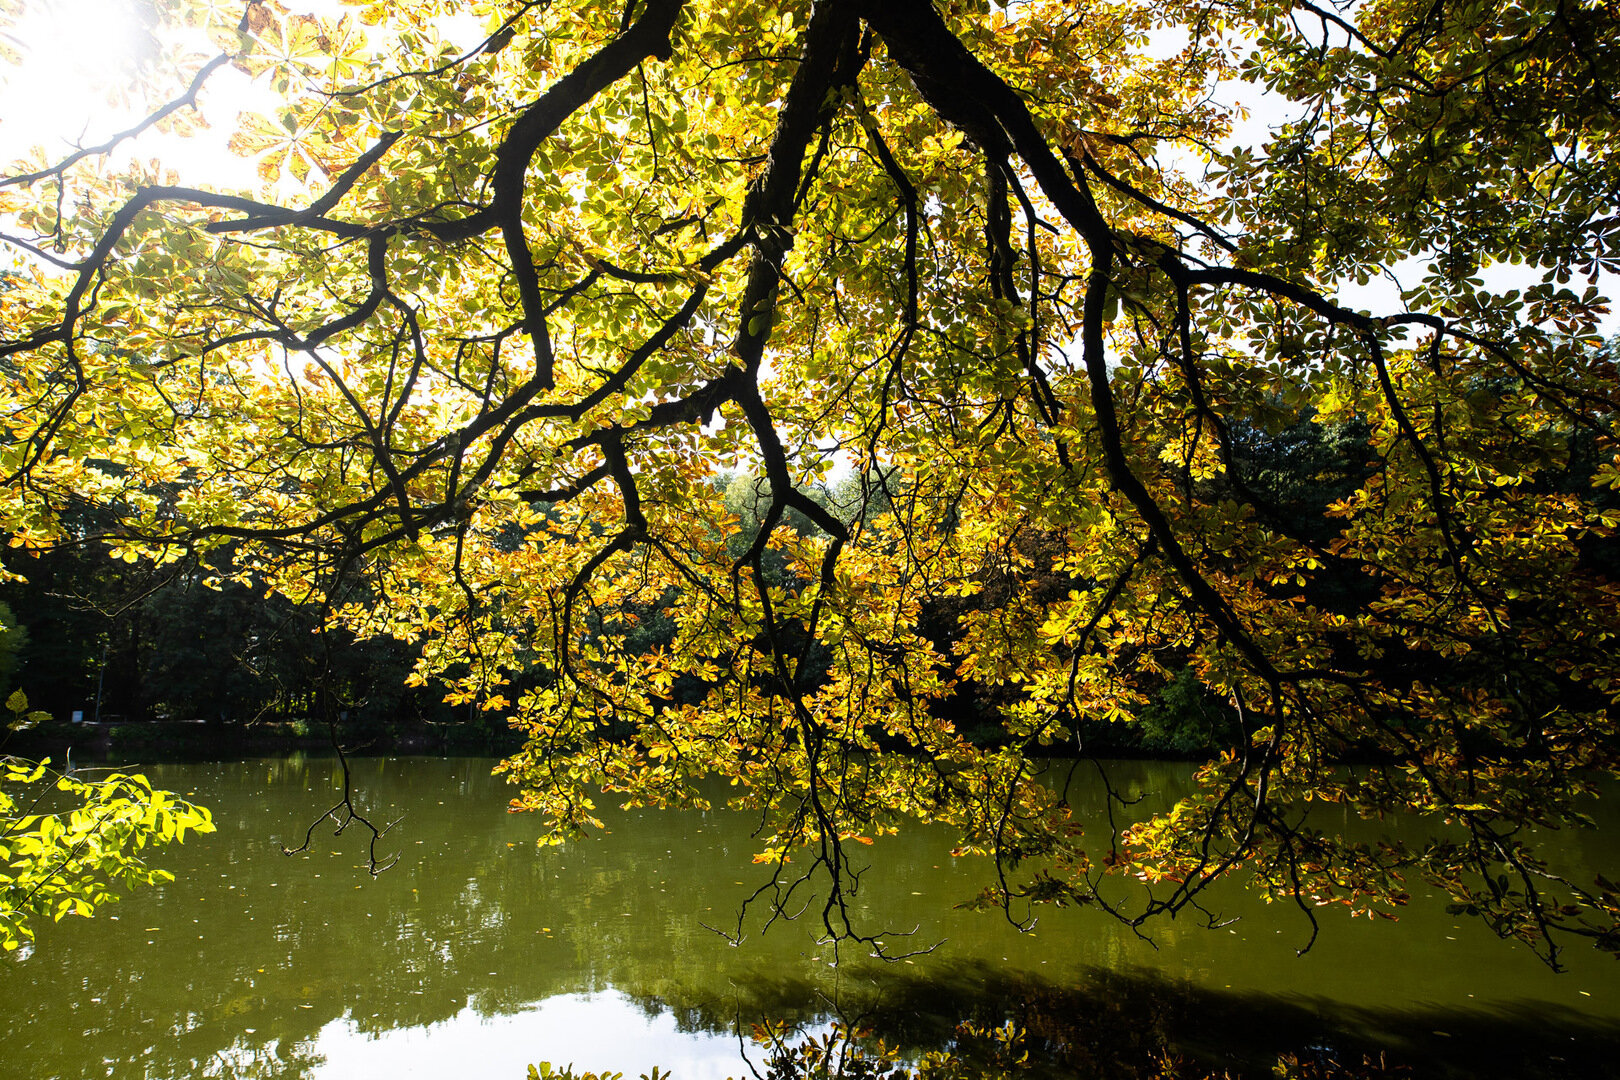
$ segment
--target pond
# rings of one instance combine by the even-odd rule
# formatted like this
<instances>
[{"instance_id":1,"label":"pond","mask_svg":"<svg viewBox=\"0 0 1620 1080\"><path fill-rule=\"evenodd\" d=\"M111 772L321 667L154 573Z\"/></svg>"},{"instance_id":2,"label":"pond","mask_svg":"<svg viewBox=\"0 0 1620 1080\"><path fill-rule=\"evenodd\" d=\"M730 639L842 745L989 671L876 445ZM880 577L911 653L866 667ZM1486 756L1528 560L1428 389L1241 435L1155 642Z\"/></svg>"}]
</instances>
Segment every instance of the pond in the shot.
<instances>
[{"instance_id":1,"label":"pond","mask_svg":"<svg viewBox=\"0 0 1620 1080\"><path fill-rule=\"evenodd\" d=\"M1063 1048L1070 1073L1132 1076L1130 1061L1166 1050L1242 1069L1279 1051L1391 1051L1435 1075L1608 1075L1620 1058L1620 968L1601 954L1572 952L1562 976L1421 892L1396 924L1325 912L1315 948L1296 957L1310 930L1297 911L1224 888L1212 903L1238 922L1214 931L1188 922L1161 922L1146 940L1094 909L1045 910L1027 935L998 915L954 909L987 882L983 860L951 857L948 834L927 827L877 842L859 899L866 926L914 934L889 939L892 950L938 945L931 953L888 964L818 943L810 915L760 932L751 918L739 946L707 927L737 929L739 905L763 881L744 814L640 811L609 814L610 835L558 848L536 848L534 819L502 813L509 791L484 759L360 759L352 762L361 804L397 824L380 848L400 861L375 879L364 871L364 837L318 829L309 854L281 854L332 801L339 768L331 759L292 759L147 768L154 781L211 806L220 831L161 853L176 882L132 895L97 918L44 926L30 954L0 963L0 1074L9 1077L216 1078L524 1077L527 1064L544 1060L637 1075L657 1065L684 1080L750 1075L743 1048L758 1066L763 1053L736 1031L766 1017L814 1025L840 1013L911 1049L939 1044L961 1018L1013 1019ZM1110 766L1115 786L1164 800L1188 784L1187 766L1129 761ZM1560 858L1591 875L1617 866L1613 813L1600 832L1560 837ZM1386 827L1346 820L1350 830Z\"/></svg>"}]
</instances>

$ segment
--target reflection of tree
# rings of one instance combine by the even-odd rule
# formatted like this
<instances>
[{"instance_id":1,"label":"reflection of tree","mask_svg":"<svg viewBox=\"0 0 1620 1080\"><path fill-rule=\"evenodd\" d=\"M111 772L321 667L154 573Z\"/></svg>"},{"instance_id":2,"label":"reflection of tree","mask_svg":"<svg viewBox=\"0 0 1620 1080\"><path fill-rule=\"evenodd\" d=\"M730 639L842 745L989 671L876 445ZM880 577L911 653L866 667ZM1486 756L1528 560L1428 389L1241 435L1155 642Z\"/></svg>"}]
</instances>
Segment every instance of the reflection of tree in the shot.
<instances>
[{"instance_id":1,"label":"reflection of tree","mask_svg":"<svg viewBox=\"0 0 1620 1080\"><path fill-rule=\"evenodd\" d=\"M249 1036L242 1036L225 1048L213 1052L212 1057L201 1062L199 1071L190 1074L200 1080L291 1080L304 1076L325 1062L325 1058L312 1050L307 1042L290 1043L286 1041L264 1043L255 1041Z\"/></svg>"},{"instance_id":2,"label":"reflection of tree","mask_svg":"<svg viewBox=\"0 0 1620 1080\"><path fill-rule=\"evenodd\" d=\"M929 1050L976 1051L960 1034L964 1024L984 1032L1009 1021L1025 1033L1034 1073L1085 1078L1207 1076L1209 1069L1230 1070L1232 1076L1272 1076L1279 1061L1317 1062L1322 1077L1357 1076L1356 1063L1384 1060L1390 1076L1567 1078L1620 1076L1620 1024L1587 1021L1552 1009L1467 1010L1343 1009L1324 1003L1192 988L1147 972L1094 969L1078 984L1065 985L1005 970L980 960L915 967L877 965L839 986L836 998L826 997L826 988L789 972L738 990L738 997L688 1000L673 1007L684 1029L728 1032L740 1023L772 1021L805 1028L835 1020L916 1058ZM649 1014L672 1007L659 998L635 998ZM1185 1074L1165 1066L1175 1061L1195 1062Z\"/></svg>"}]
</instances>

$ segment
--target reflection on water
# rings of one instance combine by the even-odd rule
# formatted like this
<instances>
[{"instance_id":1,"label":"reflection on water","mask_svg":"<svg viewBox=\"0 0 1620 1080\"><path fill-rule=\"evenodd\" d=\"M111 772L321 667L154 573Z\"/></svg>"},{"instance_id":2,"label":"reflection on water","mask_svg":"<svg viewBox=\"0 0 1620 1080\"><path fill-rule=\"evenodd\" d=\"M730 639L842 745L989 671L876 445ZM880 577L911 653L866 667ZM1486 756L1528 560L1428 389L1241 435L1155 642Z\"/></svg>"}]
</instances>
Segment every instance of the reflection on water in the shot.
<instances>
[{"instance_id":1,"label":"reflection on water","mask_svg":"<svg viewBox=\"0 0 1620 1080\"><path fill-rule=\"evenodd\" d=\"M220 831L164 853L178 875L176 883L128 898L106 917L43 927L33 956L0 966L0 1077L170 1078L454 1077L523 1077L525 1064L542 1059L638 1074L656 1064L687 1080L745 1073L733 1027L769 1016L814 1023L838 1010L911 1047L938 1045L962 1018L996 1021L1012 1012L1072 1073L1133 1076L1131 1063L1167 1046L1238 1066L1276 1050L1327 1045L1395 1048L1416 1063L1448 1062L1478 1075L1610 1075L1620 1051L1620 985L1612 960L1577 954L1564 977L1420 897L1397 925L1325 916L1320 943L1303 959L1292 954L1308 933L1298 913L1226 889L1213 902L1240 922L1219 932L1167 922L1148 944L1094 910L1045 911L1033 935L1020 935L998 917L951 909L983 885L984 865L948 856L950 837L930 829L878 842L860 901L867 926L918 926L918 943L942 943L933 954L888 966L817 944L810 926L782 923L734 948L701 924L734 925L737 906L760 880L746 819L728 814L633 812L611 818L612 836L561 848L535 849L532 820L501 813L508 792L482 760L359 760L355 777L365 805L382 818L405 817L387 839L404 857L377 880L363 873L363 838L317 832L312 853L284 859L277 842L301 840L307 823L328 806L336 765L323 759L154 767L154 780L211 806ZM1114 783L1167 798L1187 782L1184 767L1129 762ZM1602 835L1568 836L1561 858L1590 872L1614 868L1615 828Z\"/></svg>"},{"instance_id":2,"label":"reflection on water","mask_svg":"<svg viewBox=\"0 0 1620 1080\"><path fill-rule=\"evenodd\" d=\"M329 1022L319 1031L309 1055L317 1064L305 1074L313 1080L361 1080L408 1077L453 1077L466 1074L470 1055L476 1055L478 1076L522 1078L540 1046L550 1061L595 1069L606 1067L634 1076L654 1063L683 1080L720 1080L738 1071L736 1038L730 1031L680 1030L672 1013L661 1009L646 1010L619 992L593 994L560 994L512 1014L490 1015L468 1006L452 1017L425 1028L404 1028L368 1035L349 1017Z\"/></svg>"}]
</instances>

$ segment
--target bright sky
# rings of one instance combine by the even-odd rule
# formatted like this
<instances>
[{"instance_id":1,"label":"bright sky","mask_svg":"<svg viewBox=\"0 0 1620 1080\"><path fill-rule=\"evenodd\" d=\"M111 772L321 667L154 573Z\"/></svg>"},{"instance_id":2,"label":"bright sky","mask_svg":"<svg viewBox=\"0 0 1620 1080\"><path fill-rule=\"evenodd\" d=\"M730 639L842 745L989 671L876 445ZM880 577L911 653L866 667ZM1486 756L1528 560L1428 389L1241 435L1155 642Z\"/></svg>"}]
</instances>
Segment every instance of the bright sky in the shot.
<instances>
[{"instance_id":1,"label":"bright sky","mask_svg":"<svg viewBox=\"0 0 1620 1080\"><path fill-rule=\"evenodd\" d=\"M0 70L0 129L8 152L32 142L58 140L83 133L93 135L113 116L106 106L106 96L129 85L134 76L139 51L149 40L128 0L29 0L18 23L7 33L0 33L0 46L21 56L21 65Z\"/></svg>"},{"instance_id":2,"label":"bright sky","mask_svg":"<svg viewBox=\"0 0 1620 1080\"><path fill-rule=\"evenodd\" d=\"M0 64L0 161L10 162L40 146L53 163L82 146L97 145L138 123L154 105L134 93L142 58L151 56L159 45L139 15L140 0L25 0L22 16L11 30L0 35L0 48L21 58L20 65ZM187 139L154 129L122 145L111 158L113 168L126 164L132 157L155 158L178 173L181 181L235 185L250 182L253 168L225 150L234 116L253 95L247 78L232 68L215 71L199 98L200 115L211 126ZM196 68L218 52L198 33L193 40L174 42L196 52ZM186 79L168 78L160 85L165 100L184 91Z\"/></svg>"}]
</instances>

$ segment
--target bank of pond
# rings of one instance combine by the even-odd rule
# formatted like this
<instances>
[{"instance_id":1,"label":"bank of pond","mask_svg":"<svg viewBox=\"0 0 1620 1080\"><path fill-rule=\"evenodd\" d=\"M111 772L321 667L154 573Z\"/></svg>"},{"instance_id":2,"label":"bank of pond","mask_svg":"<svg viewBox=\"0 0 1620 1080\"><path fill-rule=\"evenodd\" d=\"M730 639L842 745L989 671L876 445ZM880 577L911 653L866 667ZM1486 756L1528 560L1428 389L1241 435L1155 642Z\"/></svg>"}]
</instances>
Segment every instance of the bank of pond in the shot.
<instances>
[{"instance_id":1,"label":"bank of pond","mask_svg":"<svg viewBox=\"0 0 1620 1080\"><path fill-rule=\"evenodd\" d=\"M874 961L860 946L819 941L813 911L761 931L765 912L738 913L768 872L754 863L750 818L729 812L611 811L604 837L538 849L533 819L503 813L510 791L484 758L362 758L351 762L360 803L392 828L379 850L400 859L376 878L365 871L365 837L318 828L308 853L283 856L330 803L340 767L333 759L299 756L243 762L149 766L153 781L211 807L219 831L160 853L176 881L130 896L98 917L42 926L36 944L0 965L0 1075L35 1078L509 1078L519 1080L540 1060L636 1076L657 1066L681 1080L787 1074L780 1047L754 1036L775 1029L784 1045L839 1025L899 1049L902 1063L943 1048L978 1053L963 1031L977 1031L994 1058L994 1032L1010 1023L1031 1073L1072 1077L1245 1076L1620 1077L1620 970L1603 954L1572 952L1561 975L1419 889L1398 922L1369 922L1326 908L1316 945L1297 957L1311 930L1296 909L1258 903L1235 882L1218 888L1208 907L1230 923L1215 929L1182 919L1133 930L1094 908L1040 910L1033 932L1022 933L999 914L957 909L987 882L985 860L951 856L948 833L926 826L875 843L855 908L860 925L883 931L889 951L929 950L896 962ZM1140 761L1111 764L1111 783L1147 811L1187 789L1189 766ZM1558 860L1586 877L1615 868L1620 820L1603 805L1598 830L1555 837ZM1359 831L1413 827L1347 818L1336 826ZM1075 809L1102 816L1101 793Z\"/></svg>"}]
</instances>

